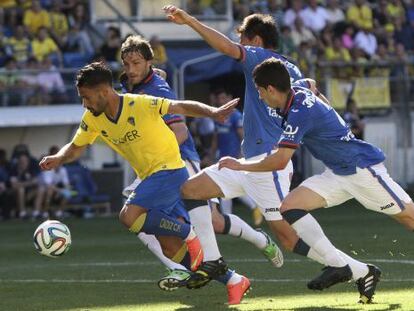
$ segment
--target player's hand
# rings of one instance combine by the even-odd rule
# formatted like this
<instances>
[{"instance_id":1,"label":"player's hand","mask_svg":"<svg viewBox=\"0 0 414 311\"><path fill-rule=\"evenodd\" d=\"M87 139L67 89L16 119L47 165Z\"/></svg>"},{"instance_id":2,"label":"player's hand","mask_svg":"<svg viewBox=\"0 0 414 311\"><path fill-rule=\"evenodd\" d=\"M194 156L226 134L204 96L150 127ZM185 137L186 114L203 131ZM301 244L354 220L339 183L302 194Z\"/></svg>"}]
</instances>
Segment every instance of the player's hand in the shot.
<instances>
[{"instance_id":1,"label":"player's hand","mask_svg":"<svg viewBox=\"0 0 414 311\"><path fill-rule=\"evenodd\" d=\"M54 169L58 167L62 164L62 161L60 157L53 155L52 156L48 156L44 157L43 158L40 162L39 165L42 170L50 170Z\"/></svg>"},{"instance_id":2,"label":"player's hand","mask_svg":"<svg viewBox=\"0 0 414 311\"><path fill-rule=\"evenodd\" d=\"M219 160L219 167L218 165L219 170L223 168L226 168L234 170L243 170L243 166L240 160L230 157L224 157Z\"/></svg>"},{"instance_id":3,"label":"player's hand","mask_svg":"<svg viewBox=\"0 0 414 311\"><path fill-rule=\"evenodd\" d=\"M212 118L221 123L224 123L226 120L234 110L237 105L238 105L240 98L235 98L222 106L214 109L212 114Z\"/></svg>"},{"instance_id":4,"label":"player's hand","mask_svg":"<svg viewBox=\"0 0 414 311\"><path fill-rule=\"evenodd\" d=\"M163 9L168 19L173 22L179 25L187 24L191 19L192 18L188 13L181 9L180 9L173 5L167 5L163 7Z\"/></svg>"}]
</instances>

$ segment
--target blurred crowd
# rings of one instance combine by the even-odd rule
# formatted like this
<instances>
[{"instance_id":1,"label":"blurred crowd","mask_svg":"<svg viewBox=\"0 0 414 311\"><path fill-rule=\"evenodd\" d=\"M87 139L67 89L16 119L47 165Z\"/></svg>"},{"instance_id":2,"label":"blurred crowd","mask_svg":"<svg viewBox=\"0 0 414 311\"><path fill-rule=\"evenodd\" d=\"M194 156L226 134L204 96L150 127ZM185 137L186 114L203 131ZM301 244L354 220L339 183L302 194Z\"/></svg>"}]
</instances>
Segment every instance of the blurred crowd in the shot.
<instances>
[{"instance_id":1,"label":"blurred crowd","mask_svg":"<svg viewBox=\"0 0 414 311\"><path fill-rule=\"evenodd\" d=\"M357 0L233 0L234 23L236 27L245 16L254 13L263 13L272 15L276 19L280 32L279 52L295 60L305 75L317 76L321 72L314 71L324 62L363 64L373 61L380 65L367 67L360 66L334 67L331 76L346 79L364 76L394 77L414 72L412 66L397 64L400 62L413 62L414 42L414 0L381 0L377 1ZM0 106L25 105L41 105L55 103L68 103L76 101L76 91L73 86L73 71L64 68L77 68L92 60L105 60L116 70L120 70L120 47L124 39L118 27L108 26L104 37L97 41L92 34L96 33L90 23L89 1L83 0L2 0L0 4ZM212 19L226 13L225 1L211 0L186 0L186 8L190 13ZM154 64L161 69L165 68L168 60L166 50L160 39L155 36L149 39L155 53ZM397 63L390 67L381 65L391 61Z\"/></svg>"},{"instance_id":2,"label":"blurred crowd","mask_svg":"<svg viewBox=\"0 0 414 311\"><path fill-rule=\"evenodd\" d=\"M96 185L88 169L76 162L70 165L61 166L57 169L48 171L41 171L38 164L40 161L31 154L28 146L24 144L19 144L14 147L10 157L8 157L6 151L0 148L0 220L4 220L12 218L27 219L43 219L54 218L61 219L68 215L67 207L73 206L79 210L70 210L86 217L91 217L91 205L96 204L104 204L109 207L109 196L97 194ZM58 152L59 148L51 145L48 155L52 155Z\"/></svg>"},{"instance_id":3,"label":"blurred crowd","mask_svg":"<svg viewBox=\"0 0 414 311\"><path fill-rule=\"evenodd\" d=\"M338 0L262 0L252 1L234 0L234 18L239 21L253 12L265 13L273 16L277 22L281 33L279 47L280 52L295 59L302 71L308 74L312 65L325 61L332 62L362 64L370 61L379 62L402 62L413 61L414 43L414 0L381 0L377 1L355 0L344 1ZM394 66L393 68L373 67L366 70L362 67L351 67L345 70L339 68L332 73L337 77L348 78L366 76L397 76L407 69L400 66Z\"/></svg>"}]
</instances>

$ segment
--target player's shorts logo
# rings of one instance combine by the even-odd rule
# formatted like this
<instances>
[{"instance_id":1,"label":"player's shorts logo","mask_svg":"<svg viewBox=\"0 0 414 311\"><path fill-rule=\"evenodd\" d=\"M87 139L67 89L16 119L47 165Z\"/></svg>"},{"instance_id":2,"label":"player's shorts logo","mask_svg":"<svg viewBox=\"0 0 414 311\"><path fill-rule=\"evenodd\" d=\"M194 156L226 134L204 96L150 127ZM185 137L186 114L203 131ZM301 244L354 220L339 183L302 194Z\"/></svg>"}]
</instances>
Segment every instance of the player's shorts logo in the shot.
<instances>
[{"instance_id":1,"label":"player's shorts logo","mask_svg":"<svg viewBox=\"0 0 414 311\"><path fill-rule=\"evenodd\" d=\"M395 205L394 202L392 202L384 206L380 207L380 210L384 210L392 207Z\"/></svg>"},{"instance_id":2,"label":"player's shorts logo","mask_svg":"<svg viewBox=\"0 0 414 311\"><path fill-rule=\"evenodd\" d=\"M265 211L265 213L275 212L279 212L279 208L266 208Z\"/></svg>"}]
</instances>

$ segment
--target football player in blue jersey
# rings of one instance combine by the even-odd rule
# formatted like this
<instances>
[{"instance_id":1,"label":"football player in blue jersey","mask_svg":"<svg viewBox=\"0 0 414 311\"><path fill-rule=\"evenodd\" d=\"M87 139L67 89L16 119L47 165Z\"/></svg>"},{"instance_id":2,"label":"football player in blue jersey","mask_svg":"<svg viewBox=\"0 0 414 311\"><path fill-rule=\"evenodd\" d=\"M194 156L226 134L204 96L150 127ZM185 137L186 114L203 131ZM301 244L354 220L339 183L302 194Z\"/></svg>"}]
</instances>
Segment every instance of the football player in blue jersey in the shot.
<instances>
[{"instance_id":1,"label":"football player in blue jersey","mask_svg":"<svg viewBox=\"0 0 414 311\"><path fill-rule=\"evenodd\" d=\"M237 158L241 157L242 155L240 146L244 136L243 129L243 117L241 112L236 109L224 123L215 122L215 134L213 137L213 141L211 151L214 156L217 160L225 156L229 156ZM242 203L250 208L252 212L253 222L255 226L260 226L263 220L263 216L260 209L254 201L249 196L245 195L238 198ZM221 106L225 104L227 100L231 100L233 97L227 90L223 88L215 89L213 93L215 100L215 106ZM232 213L233 199L221 199L221 210L228 214Z\"/></svg>"},{"instance_id":2,"label":"football player in blue jersey","mask_svg":"<svg viewBox=\"0 0 414 311\"><path fill-rule=\"evenodd\" d=\"M202 23L184 11L172 5L163 7L167 17L174 23L187 25L196 31L210 45L217 50L239 61L242 66L246 81L243 118L244 140L242 146L242 150L246 160L261 160L273 151L282 134L282 123L283 119L274 108L266 105L260 98L253 79L252 73L255 66L267 59L274 58L281 60L285 65L288 71L290 81L295 81L303 78L300 70L283 56L275 52L278 41L278 32L274 19L269 15L255 14L247 16L238 29L240 36L240 44L232 41L226 36ZM280 206L282 201L289 192L291 175L293 170L290 158L287 165L283 170L268 172L247 172L225 169L219 170L217 164L209 167L187 181L182 188L183 196L187 198L200 199L207 199L213 197L221 197L230 198L247 194L251 196L261 209L265 219L272 231L286 249L307 257L325 265L329 264L325 258L298 236L293 228L283 218L280 212ZM336 250L351 267L353 280L357 281L370 275L369 267L364 263L355 260L341 251Z\"/></svg>"},{"instance_id":3,"label":"football player in blue jersey","mask_svg":"<svg viewBox=\"0 0 414 311\"><path fill-rule=\"evenodd\" d=\"M151 63L153 53L149 42L139 36L129 36L121 46L121 55L124 72L120 78L123 93L129 93L144 94L171 99L175 99L176 95L165 80L154 72ZM141 241L170 269L168 274L159 281L160 288L167 290L173 290L183 285L190 274L183 265L175 262L185 262L185 248L177 250L170 244L161 246L154 236L142 232L137 235ZM202 245L207 247L204 251L206 257L210 253L217 254L213 260L221 257L215 238L208 231L211 226L211 217L213 221L215 233L224 233L239 237L239 230L230 231L226 228L224 216L218 212L217 203L209 202L212 207L212 216L205 215L204 211L209 207L202 206L189 212L191 219L200 238ZM199 171L200 159L196 151L192 137L187 128L184 117L180 115L164 115L163 118L165 122L175 134L180 147L181 158L185 161L187 169L190 175L194 175ZM229 215L236 220L238 226L246 232L242 237L268 253L276 252L277 246L266 233L254 230L240 218L234 215ZM226 278L221 278L227 286L230 304L240 301L247 288L248 279L230 271ZM138 178L123 191L126 198L142 181ZM173 257L174 261L168 259L162 252L173 253L168 257ZM203 210L201 214L197 213L199 209ZM213 239L210 243L208 239Z\"/></svg>"},{"instance_id":4,"label":"football player in blue jersey","mask_svg":"<svg viewBox=\"0 0 414 311\"><path fill-rule=\"evenodd\" d=\"M256 67L253 74L261 98L271 107L278 110L283 119L282 124L284 131L279 141L277 152L257 161L247 161L243 163L235 159L225 158L220 161L220 169L225 167L237 170L263 172L283 169L301 143L310 151L313 156L325 164L326 169L322 174L313 176L307 179L284 199L281 206L281 214L293 227L301 238L324 258L328 265L320 275L308 283L309 288L321 290L337 283L351 279L352 273L348 264L338 252L325 235L321 227L309 212L319 208L335 206L354 198L368 209L389 215L410 230L414 230L414 205L410 197L389 175L384 165L385 156L380 149L362 140L356 139L345 122L333 108L320 100L300 83L291 85L288 71L283 63L275 59L269 59ZM373 265L369 265L369 274L356 282L361 295L361 302L371 302L381 271Z\"/></svg>"}]
</instances>

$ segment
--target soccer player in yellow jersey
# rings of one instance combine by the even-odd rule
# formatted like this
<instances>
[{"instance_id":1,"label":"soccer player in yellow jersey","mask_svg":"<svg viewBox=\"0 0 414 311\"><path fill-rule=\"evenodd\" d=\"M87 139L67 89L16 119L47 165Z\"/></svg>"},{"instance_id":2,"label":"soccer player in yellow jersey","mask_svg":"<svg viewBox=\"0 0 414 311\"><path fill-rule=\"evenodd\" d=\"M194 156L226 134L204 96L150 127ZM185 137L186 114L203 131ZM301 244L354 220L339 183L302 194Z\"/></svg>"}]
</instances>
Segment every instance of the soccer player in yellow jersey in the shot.
<instances>
[{"instance_id":1,"label":"soccer player in yellow jersey","mask_svg":"<svg viewBox=\"0 0 414 311\"><path fill-rule=\"evenodd\" d=\"M121 222L132 232L137 233L141 231L156 235L161 243L175 243L177 238L185 241L190 257L192 270L196 270L203 260L203 255L200 243L189 222L189 218L180 195L180 187L188 178L188 172L181 158L177 141L173 133L163 121L162 116L166 114L180 114L197 117L207 116L223 122L237 105L238 98L219 108L214 108L195 101L181 101L142 95L126 94L120 95L112 87L112 72L105 64L96 62L83 67L79 72L76 81L78 92L86 109L79 128L72 141L64 146L57 154L44 157L39 164L42 169L49 170L79 158L84 150L99 136L112 148L127 160L143 181L128 199L119 216Z\"/></svg>"}]
</instances>

